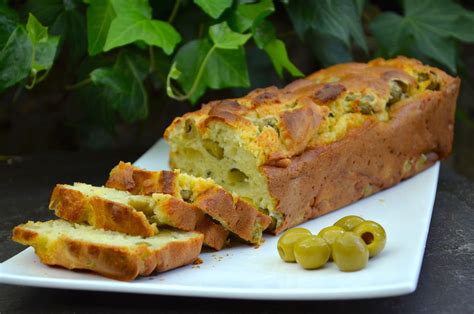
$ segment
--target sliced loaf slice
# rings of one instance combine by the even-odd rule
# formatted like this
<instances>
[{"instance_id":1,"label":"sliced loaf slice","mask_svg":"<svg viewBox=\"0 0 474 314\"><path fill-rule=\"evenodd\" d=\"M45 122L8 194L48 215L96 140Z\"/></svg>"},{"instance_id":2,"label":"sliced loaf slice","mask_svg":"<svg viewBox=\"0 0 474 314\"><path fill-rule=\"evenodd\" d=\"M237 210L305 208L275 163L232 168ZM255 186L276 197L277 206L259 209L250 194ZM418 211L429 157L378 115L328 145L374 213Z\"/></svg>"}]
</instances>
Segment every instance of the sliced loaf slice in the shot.
<instances>
[{"instance_id":1,"label":"sliced loaf slice","mask_svg":"<svg viewBox=\"0 0 474 314\"><path fill-rule=\"evenodd\" d=\"M235 194L230 193L210 179L201 178L182 173L178 170L170 171L150 171L136 167L128 163L120 162L111 172L108 180L106 186L121 190L125 190L134 194L149 195L157 192L169 194L195 205L227 229L246 241L258 244L262 238L262 233L272 222L271 218L261 213L252 205Z\"/></svg>"},{"instance_id":2,"label":"sliced loaf slice","mask_svg":"<svg viewBox=\"0 0 474 314\"><path fill-rule=\"evenodd\" d=\"M116 232L96 229L91 226L71 223L63 220L52 220L45 222L30 222L18 226L13 229L13 240L19 243L32 246L42 262L48 265L56 265L71 269L87 269L113 279L128 281L135 279L139 275L145 276L149 275L154 271L163 272L193 262L199 255L204 237L200 233L161 229L159 234L148 238L126 235Z\"/></svg>"},{"instance_id":3,"label":"sliced loaf slice","mask_svg":"<svg viewBox=\"0 0 474 314\"><path fill-rule=\"evenodd\" d=\"M170 195L156 193L152 196L133 195L127 192L104 187L97 187L81 183L76 183L72 185L57 185L53 191L49 208L54 210L57 216L71 222L79 223L84 222L96 227L125 233L130 235L151 236L158 233L157 225L167 225L187 231L194 230L203 214L197 207L186 203Z\"/></svg>"}]
</instances>

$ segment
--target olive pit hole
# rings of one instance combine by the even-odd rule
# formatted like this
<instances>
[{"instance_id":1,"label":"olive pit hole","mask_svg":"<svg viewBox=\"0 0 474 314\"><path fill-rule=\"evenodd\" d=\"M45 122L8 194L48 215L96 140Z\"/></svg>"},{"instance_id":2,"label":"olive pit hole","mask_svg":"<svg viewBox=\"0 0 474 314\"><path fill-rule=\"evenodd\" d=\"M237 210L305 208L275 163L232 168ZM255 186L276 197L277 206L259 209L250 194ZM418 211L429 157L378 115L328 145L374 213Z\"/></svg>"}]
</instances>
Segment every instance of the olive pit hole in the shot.
<instances>
[{"instance_id":1,"label":"olive pit hole","mask_svg":"<svg viewBox=\"0 0 474 314\"><path fill-rule=\"evenodd\" d=\"M369 232L366 232L362 234L361 237L367 245L371 244L374 240L374 236L373 234Z\"/></svg>"}]
</instances>

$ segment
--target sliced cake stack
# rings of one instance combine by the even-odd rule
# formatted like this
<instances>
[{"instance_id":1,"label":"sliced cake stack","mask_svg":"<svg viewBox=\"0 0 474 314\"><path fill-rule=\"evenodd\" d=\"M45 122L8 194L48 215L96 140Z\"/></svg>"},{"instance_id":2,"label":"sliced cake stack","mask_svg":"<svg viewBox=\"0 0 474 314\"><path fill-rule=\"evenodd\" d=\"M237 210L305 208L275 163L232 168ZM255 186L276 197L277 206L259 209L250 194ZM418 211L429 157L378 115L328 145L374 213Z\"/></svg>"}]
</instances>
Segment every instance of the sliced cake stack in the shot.
<instances>
[{"instance_id":1,"label":"sliced cake stack","mask_svg":"<svg viewBox=\"0 0 474 314\"><path fill-rule=\"evenodd\" d=\"M225 190L210 179L197 178L177 171L150 171L122 162L111 171L110 176L104 187L97 187L82 183L66 184L59 184L54 188L49 206L61 220L55 220L44 222L29 222L16 227L13 232L13 240L26 245L32 245L43 263L50 265L58 265L70 269L87 269L108 277L121 280L132 280L140 275L148 275L155 271L164 271L190 263L197 259L203 244L216 250L222 249L228 241L230 233L251 244L259 244L262 238L262 232L272 223L271 218L262 214L252 205L238 196Z\"/></svg>"}]
</instances>

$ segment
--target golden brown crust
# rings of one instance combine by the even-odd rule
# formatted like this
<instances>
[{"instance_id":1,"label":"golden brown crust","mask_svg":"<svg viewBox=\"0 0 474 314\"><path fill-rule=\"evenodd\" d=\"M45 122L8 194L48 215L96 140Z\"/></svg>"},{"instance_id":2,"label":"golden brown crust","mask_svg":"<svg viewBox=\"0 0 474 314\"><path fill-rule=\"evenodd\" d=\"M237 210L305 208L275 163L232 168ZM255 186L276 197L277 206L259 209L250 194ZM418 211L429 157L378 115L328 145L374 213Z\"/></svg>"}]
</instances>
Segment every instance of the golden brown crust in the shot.
<instances>
[{"instance_id":1,"label":"golden brown crust","mask_svg":"<svg viewBox=\"0 0 474 314\"><path fill-rule=\"evenodd\" d=\"M155 235L158 231L156 225L150 223L142 212L137 211L133 207L96 196L89 197L79 191L71 189L64 185L58 184L54 189L50 201L49 208L55 211L55 215L68 221L77 223L86 222L98 228L126 233L126 234L143 236L145 237Z\"/></svg>"},{"instance_id":2,"label":"golden brown crust","mask_svg":"<svg viewBox=\"0 0 474 314\"><path fill-rule=\"evenodd\" d=\"M254 243L259 243L262 231L266 229L271 223L271 218L258 212L249 204L239 199L235 203L232 194L220 188L210 188L197 196L193 203L213 218L224 224L227 229L234 233L242 239Z\"/></svg>"},{"instance_id":3,"label":"golden brown crust","mask_svg":"<svg viewBox=\"0 0 474 314\"><path fill-rule=\"evenodd\" d=\"M206 121L206 125L213 120L219 120L228 122L232 124L242 123L246 124L250 123L241 117L247 110L243 107L239 105L236 101L230 100L225 100L221 101L212 102L208 105L209 107L208 117Z\"/></svg>"},{"instance_id":4,"label":"golden brown crust","mask_svg":"<svg viewBox=\"0 0 474 314\"><path fill-rule=\"evenodd\" d=\"M267 165L261 167L267 179L271 196L278 201L277 210L285 214L285 222L273 232L277 233L311 218L316 217L351 203L359 199L391 186L425 169L438 160L446 158L450 154L452 143L455 105L460 83L460 79L451 79L442 91L419 94L408 100L395 104L391 111L391 120L385 124L369 121L362 127L352 130L341 141L306 151L302 155L291 158L291 163L285 168ZM427 160L416 169L416 165L423 153ZM412 166L404 171L406 161Z\"/></svg>"},{"instance_id":5,"label":"golden brown crust","mask_svg":"<svg viewBox=\"0 0 474 314\"><path fill-rule=\"evenodd\" d=\"M171 242L154 254L155 259L157 260L155 268L158 272L162 272L184 265L192 263L193 261L197 259L202 247L203 241L204 236L202 234L201 237L192 239L187 241Z\"/></svg>"},{"instance_id":6,"label":"golden brown crust","mask_svg":"<svg viewBox=\"0 0 474 314\"><path fill-rule=\"evenodd\" d=\"M316 216L323 214L395 184L450 154L452 142L455 105L460 82L439 69L424 65L419 60L398 57L390 60L376 59L366 63L349 63L337 65L316 72L281 89L274 87L254 90L244 97L228 100L214 101L198 110L175 119L165 132L165 138L171 145L170 164L185 171L191 171L192 164L185 158L189 155L181 148L188 144L197 149L201 149L199 140L224 138L221 142L228 147L234 145L229 152L242 151L255 157L255 169L265 177L269 193L263 202L251 192L245 195L245 188L238 187L240 195L251 198L254 203L267 208L277 221L276 233ZM223 159L214 161L224 169L239 168L240 159L224 154ZM229 187L235 186L219 171L213 171L211 176ZM261 181L249 180L249 189L259 188ZM194 126L193 132L187 132L183 126L187 123ZM217 109L219 119L215 119Z\"/></svg>"},{"instance_id":7,"label":"golden brown crust","mask_svg":"<svg viewBox=\"0 0 474 314\"><path fill-rule=\"evenodd\" d=\"M262 214L255 208L249 204L234 196L217 185L212 188L205 186L204 190L199 190L192 191L197 194L191 202L195 206L214 219L223 223L227 229L245 240L254 243L260 242L261 231L266 229L271 223L271 218ZM153 192L162 192L167 191L172 195L179 195L180 192L176 182L180 172L168 171L148 171L134 166L129 163L120 162L111 172L108 180L105 186L120 189L128 187L127 191L134 193L147 195L147 190L142 187L145 182L150 186L154 187ZM204 220L209 220L200 224L201 228L208 227L213 229L208 231L200 229L206 236L203 243L214 248L222 247L222 243L225 243L228 233L205 216ZM165 180L161 179L162 174L171 179ZM131 181L135 182L132 184L125 184Z\"/></svg>"},{"instance_id":8,"label":"golden brown crust","mask_svg":"<svg viewBox=\"0 0 474 314\"><path fill-rule=\"evenodd\" d=\"M177 174L173 171L149 171L135 167L130 164L121 161L118 165L113 168L105 186L119 190L128 191L133 194L148 195L159 192L175 196L179 195L177 184ZM195 230L204 235L204 244L216 250L222 249L226 243L228 238L229 232L220 225L214 222L208 217L196 206L175 198L171 198L160 204L162 208L168 215L173 222L173 227L188 231Z\"/></svg>"},{"instance_id":9,"label":"golden brown crust","mask_svg":"<svg viewBox=\"0 0 474 314\"><path fill-rule=\"evenodd\" d=\"M390 88L388 82L393 80L403 82L410 91L416 90L417 83L413 76L404 71L408 68L414 71L422 71L428 73L435 73L439 78L441 82L449 81L449 76L442 71L431 67L425 66L416 60L400 57L391 60L375 59L367 64L359 63L349 63L337 65L314 73L303 79L298 80L281 89L274 87L257 89L242 98L217 101L206 104L199 110L184 115L175 119L165 132L165 139L170 140L171 133L181 124L188 119L194 120L197 128L204 136L209 129L212 121L218 122L235 129L246 137L252 138L252 144L258 147L264 153L258 165L269 164L280 159L299 155L305 151L320 145L317 139L319 126L330 114L327 104L345 96L347 92L353 92L374 95L378 103L384 103L390 100ZM278 133L279 141L275 141L264 132L259 133L253 120L255 116L261 119L268 117L278 117ZM354 112L359 113L358 100L354 100Z\"/></svg>"},{"instance_id":10,"label":"golden brown crust","mask_svg":"<svg viewBox=\"0 0 474 314\"><path fill-rule=\"evenodd\" d=\"M171 197L166 200L160 203L160 207L167 217L169 224L176 228L187 231L191 231L196 229L196 225L203 219L204 213L195 206L191 204L182 201L173 197Z\"/></svg>"},{"instance_id":11,"label":"golden brown crust","mask_svg":"<svg viewBox=\"0 0 474 314\"><path fill-rule=\"evenodd\" d=\"M131 163L127 163L120 161L118 165L113 168L105 185L107 187L129 192L136 195L151 195L154 193L163 193L175 196L179 195L177 184L177 174L172 171L150 171L132 166Z\"/></svg>"},{"instance_id":12,"label":"golden brown crust","mask_svg":"<svg viewBox=\"0 0 474 314\"><path fill-rule=\"evenodd\" d=\"M33 246L37 255L44 264L60 266L69 269L80 269L89 270L113 279L125 281L132 281L138 276L149 276L154 270L161 272L192 263L199 255L202 244L202 236L179 241L173 241L158 249L154 250L145 245L141 245L133 248L101 244L70 238L65 234L56 239L51 239L20 225L13 229L13 240L22 244Z\"/></svg>"},{"instance_id":13,"label":"golden brown crust","mask_svg":"<svg viewBox=\"0 0 474 314\"><path fill-rule=\"evenodd\" d=\"M177 196L177 174L172 171L167 171L165 170L160 173L158 181L158 185L156 189L161 193ZM150 191L145 189L144 192L148 194L150 193Z\"/></svg>"},{"instance_id":14,"label":"golden brown crust","mask_svg":"<svg viewBox=\"0 0 474 314\"><path fill-rule=\"evenodd\" d=\"M200 232L204 237L204 244L216 250L221 250L226 244L228 239L229 233L227 230L223 228L220 224L216 223L210 218L204 215L198 222L195 227L195 231Z\"/></svg>"},{"instance_id":15,"label":"golden brown crust","mask_svg":"<svg viewBox=\"0 0 474 314\"><path fill-rule=\"evenodd\" d=\"M180 194L177 185L177 174L172 171L149 171L142 169L121 161L110 173L106 186L120 190L128 191L133 194L148 195L159 192L166 193L173 196L177 196ZM194 225L193 229L182 229L185 230L194 230L198 231L204 235L204 244L219 251L225 245L228 235L228 231L221 226L215 223L200 210L196 206L174 198L173 202L177 209L173 210L172 206L167 206L168 211L173 211L175 216L180 216L186 221L187 215L180 211L179 208L185 208L187 213L191 207L192 214ZM191 228L191 223L187 228Z\"/></svg>"}]
</instances>

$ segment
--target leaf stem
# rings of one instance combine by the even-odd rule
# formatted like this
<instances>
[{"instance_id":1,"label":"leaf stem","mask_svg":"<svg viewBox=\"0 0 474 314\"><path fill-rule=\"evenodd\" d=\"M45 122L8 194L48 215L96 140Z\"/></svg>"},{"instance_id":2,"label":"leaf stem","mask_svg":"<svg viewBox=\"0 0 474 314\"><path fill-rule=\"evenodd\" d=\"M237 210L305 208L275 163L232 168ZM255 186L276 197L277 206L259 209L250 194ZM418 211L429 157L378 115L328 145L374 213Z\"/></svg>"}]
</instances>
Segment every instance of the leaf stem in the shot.
<instances>
[{"instance_id":1,"label":"leaf stem","mask_svg":"<svg viewBox=\"0 0 474 314\"><path fill-rule=\"evenodd\" d=\"M33 71L33 75L32 80L30 84L26 84L25 87L26 89L30 90L35 86L37 79L37 73L34 69Z\"/></svg>"},{"instance_id":2,"label":"leaf stem","mask_svg":"<svg viewBox=\"0 0 474 314\"><path fill-rule=\"evenodd\" d=\"M36 84L37 84L43 81L48 75L51 69L50 67L49 69L48 69L36 80Z\"/></svg>"},{"instance_id":3,"label":"leaf stem","mask_svg":"<svg viewBox=\"0 0 474 314\"><path fill-rule=\"evenodd\" d=\"M30 90L37 84L38 84L44 80L47 76L48 75L51 68L48 68L38 79L37 74L39 73L35 70L33 70L33 75L31 83L26 85L25 86L26 89Z\"/></svg>"},{"instance_id":4,"label":"leaf stem","mask_svg":"<svg viewBox=\"0 0 474 314\"><path fill-rule=\"evenodd\" d=\"M167 23L172 24L177 14L181 0L176 0L170 16Z\"/></svg>"},{"instance_id":5,"label":"leaf stem","mask_svg":"<svg viewBox=\"0 0 474 314\"><path fill-rule=\"evenodd\" d=\"M87 85L91 83L93 81L89 78L87 78L77 83L70 85L68 85L64 88L67 90L74 90L82 87Z\"/></svg>"},{"instance_id":6,"label":"leaf stem","mask_svg":"<svg viewBox=\"0 0 474 314\"><path fill-rule=\"evenodd\" d=\"M174 91L170 90L173 92L168 95L172 98L179 101L183 101L188 99L193 95L195 91L198 86L203 74L204 74L205 67L208 63L209 59L216 48L217 48L215 44L209 49L207 53L200 66L198 72L190 89L186 94L180 94L180 92L177 96ZM170 88L171 86L170 84L171 78L168 74L167 84Z\"/></svg>"}]
</instances>

